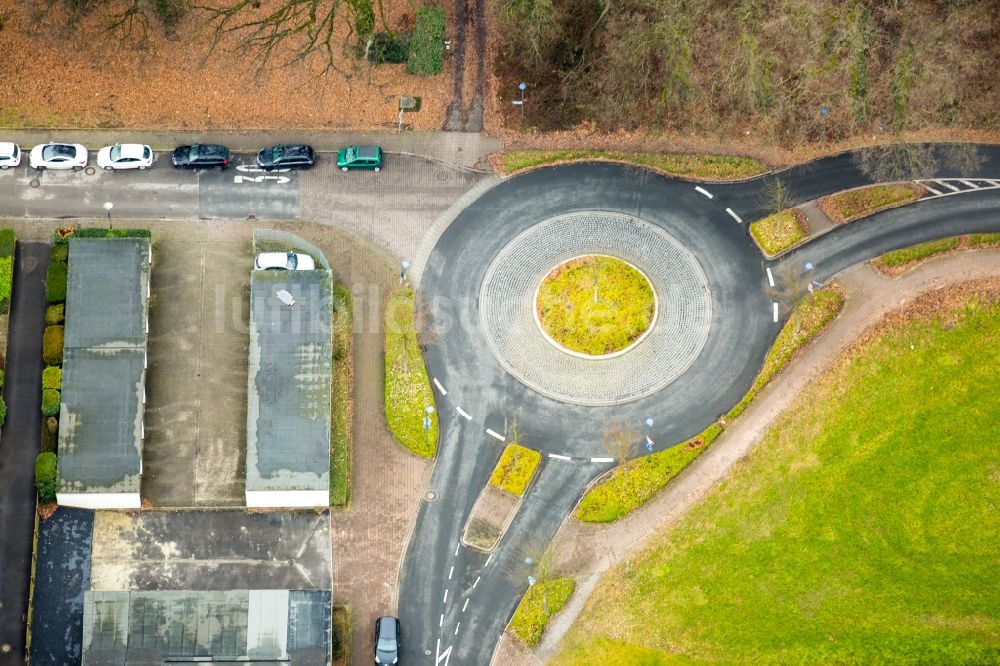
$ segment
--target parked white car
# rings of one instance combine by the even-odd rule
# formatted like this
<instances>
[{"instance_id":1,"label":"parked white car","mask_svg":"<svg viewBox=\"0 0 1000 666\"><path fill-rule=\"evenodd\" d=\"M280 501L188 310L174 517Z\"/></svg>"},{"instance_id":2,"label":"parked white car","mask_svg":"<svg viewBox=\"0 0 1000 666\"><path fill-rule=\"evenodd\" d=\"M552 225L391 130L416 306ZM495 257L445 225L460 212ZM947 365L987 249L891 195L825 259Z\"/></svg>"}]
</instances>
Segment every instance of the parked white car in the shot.
<instances>
[{"instance_id":1,"label":"parked white car","mask_svg":"<svg viewBox=\"0 0 1000 666\"><path fill-rule=\"evenodd\" d=\"M7 142L0 142L0 169L7 169L19 166L21 159L21 152L19 148L15 143Z\"/></svg>"},{"instance_id":2,"label":"parked white car","mask_svg":"<svg viewBox=\"0 0 1000 666\"><path fill-rule=\"evenodd\" d=\"M29 156L29 163L31 167L39 170L50 169L72 169L77 171L82 170L88 163L88 151L83 145L77 144L52 143L38 145L31 149Z\"/></svg>"},{"instance_id":3,"label":"parked white car","mask_svg":"<svg viewBox=\"0 0 1000 666\"><path fill-rule=\"evenodd\" d=\"M138 144L115 144L117 145L104 147L98 152L97 159L98 166L106 170L131 169L138 169L143 170L148 168L152 165L154 158L153 152L148 145Z\"/></svg>"},{"instance_id":4,"label":"parked white car","mask_svg":"<svg viewBox=\"0 0 1000 666\"><path fill-rule=\"evenodd\" d=\"M255 265L255 270L291 270L308 271L315 270L315 263L312 257L306 254L291 252L262 252L257 255Z\"/></svg>"}]
</instances>

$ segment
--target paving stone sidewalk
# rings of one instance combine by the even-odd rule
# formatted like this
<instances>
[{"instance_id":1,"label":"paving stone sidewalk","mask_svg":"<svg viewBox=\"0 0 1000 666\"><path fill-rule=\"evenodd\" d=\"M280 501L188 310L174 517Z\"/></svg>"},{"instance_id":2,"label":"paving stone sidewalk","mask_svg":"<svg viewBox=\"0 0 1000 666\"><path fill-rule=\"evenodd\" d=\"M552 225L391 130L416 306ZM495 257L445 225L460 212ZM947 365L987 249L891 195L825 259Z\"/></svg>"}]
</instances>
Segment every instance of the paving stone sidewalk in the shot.
<instances>
[{"instance_id":1,"label":"paving stone sidewalk","mask_svg":"<svg viewBox=\"0 0 1000 666\"><path fill-rule=\"evenodd\" d=\"M724 479L734 464L751 450L777 418L808 384L825 372L858 337L889 313L923 293L939 288L983 277L1000 277L1000 250L982 250L950 255L928 261L901 277L893 279L879 275L866 264L849 269L836 278L845 291L845 308L822 336L761 392L746 411L711 447L654 499L622 520L609 525L582 524L570 518L554 539L557 570L573 573L577 580L577 590L570 603L549 626L541 644L533 655L510 644L514 640L504 635L492 660L497 664L526 665L540 664L553 655L559 642L583 607L600 574L641 549L657 534L676 522Z\"/></svg>"}]
</instances>

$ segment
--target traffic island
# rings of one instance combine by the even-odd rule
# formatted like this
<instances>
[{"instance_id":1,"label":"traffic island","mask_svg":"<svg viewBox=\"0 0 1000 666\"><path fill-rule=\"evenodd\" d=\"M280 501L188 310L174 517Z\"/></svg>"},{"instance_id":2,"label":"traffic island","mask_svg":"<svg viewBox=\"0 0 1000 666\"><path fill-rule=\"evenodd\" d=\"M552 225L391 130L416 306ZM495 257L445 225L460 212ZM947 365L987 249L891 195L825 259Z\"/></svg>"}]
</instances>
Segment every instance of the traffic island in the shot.
<instances>
[{"instance_id":1,"label":"traffic island","mask_svg":"<svg viewBox=\"0 0 1000 666\"><path fill-rule=\"evenodd\" d=\"M507 446L500 458L488 482L475 503L462 535L462 542L468 547L490 553L497 545L515 516L540 464L541 453L513 443Z\"/></svg>"}]
</instances>

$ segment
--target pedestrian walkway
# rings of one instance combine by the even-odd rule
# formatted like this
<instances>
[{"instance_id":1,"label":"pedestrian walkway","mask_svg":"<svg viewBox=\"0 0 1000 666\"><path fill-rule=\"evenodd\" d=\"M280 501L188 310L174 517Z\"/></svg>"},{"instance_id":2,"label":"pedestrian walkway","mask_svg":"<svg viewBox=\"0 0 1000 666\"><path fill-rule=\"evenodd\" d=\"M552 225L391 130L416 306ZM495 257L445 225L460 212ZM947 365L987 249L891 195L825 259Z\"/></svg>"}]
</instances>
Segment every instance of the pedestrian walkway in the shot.
<instances>
[{"instance_id":1,"label":"pedestrian walkway","mask_svg":"<svg viewBox=\"0 0 1000 666\"><path fill-rule=\"evenodd\" d=\"M926 292L975 279L1000 276L1000 250L977 250L932 259L899 278L887 278L877 273L866 263L843 272L837 279L845 293L844 309L821 337L764 389L741 416L708 449L651 501L622 520L608 525L585 524L569 518L553 542L557 570L570 572L577 578L577 590L572 601L550 625L535 655L543 661L551 656L576 616L581 611L592 588L588 580L631 556L648 544L651 538L677 522L725 478L735 463L746 455L806 386L831 367L854 342L887 314ZM532 663L524 660L509 663Z\"/></svg>"},{"instance_id":2,"label":"pedestrian walkway","mask_svg":"<svg viewBox=\"0 0 1000 666\"><path fill-rule=\"evenodd\" d=\"M489 154L503 149L502 140L481 133L463 132L379 132L300 130L275 131L259 130L235 131L209 130L65 129L0 129L0 140L15 142L26 150L35 145L52 141L83 144L90 150L117 143L141 143L150 145L156 151L172 150L175 146L196 143L217 143L225 145L235 152L255 153L267 146L282 143L308 143L321 152L334 152L347 145L360 144L378 144L387 152L412 154L467 168L477 168L481 165L488 170L485 159Z\"/></svg>"},{"instance_id":3,"label":"pedestrian walkway","mask_svg":"<svg viewBox=\"0 0 1000 666\"><path fill-rule=\"evenodd\" d=\"M821 209L817 200L802 205L798 207L805 216L807 228L807 239L830 230L836 227L836 223L827 216Z\"/></svg>"}]
</instances>

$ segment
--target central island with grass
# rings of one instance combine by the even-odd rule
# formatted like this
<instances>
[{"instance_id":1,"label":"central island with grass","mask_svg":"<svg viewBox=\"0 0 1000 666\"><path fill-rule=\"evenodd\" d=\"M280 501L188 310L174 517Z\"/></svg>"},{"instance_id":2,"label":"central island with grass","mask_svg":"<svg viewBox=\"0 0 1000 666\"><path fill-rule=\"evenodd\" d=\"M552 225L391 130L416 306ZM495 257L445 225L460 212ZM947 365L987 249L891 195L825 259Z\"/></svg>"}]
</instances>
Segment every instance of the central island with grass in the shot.
<instances>
[{"instance_id":1,"label":"central island with grass","mask_svg":"<svg viewBox=\"0 0 1000 666\"><path fill-rule=\"evenodd\" d=\"M640 343L655 323L657 312L657 297L649 279L636 267L618 258L601 255L586 255L571 259L555 267L540 283L535 294L535 310L536 322L547 340L558 348L573 354L592 357L604 357L623 353Z\"/></svg>"}]
</instances>

